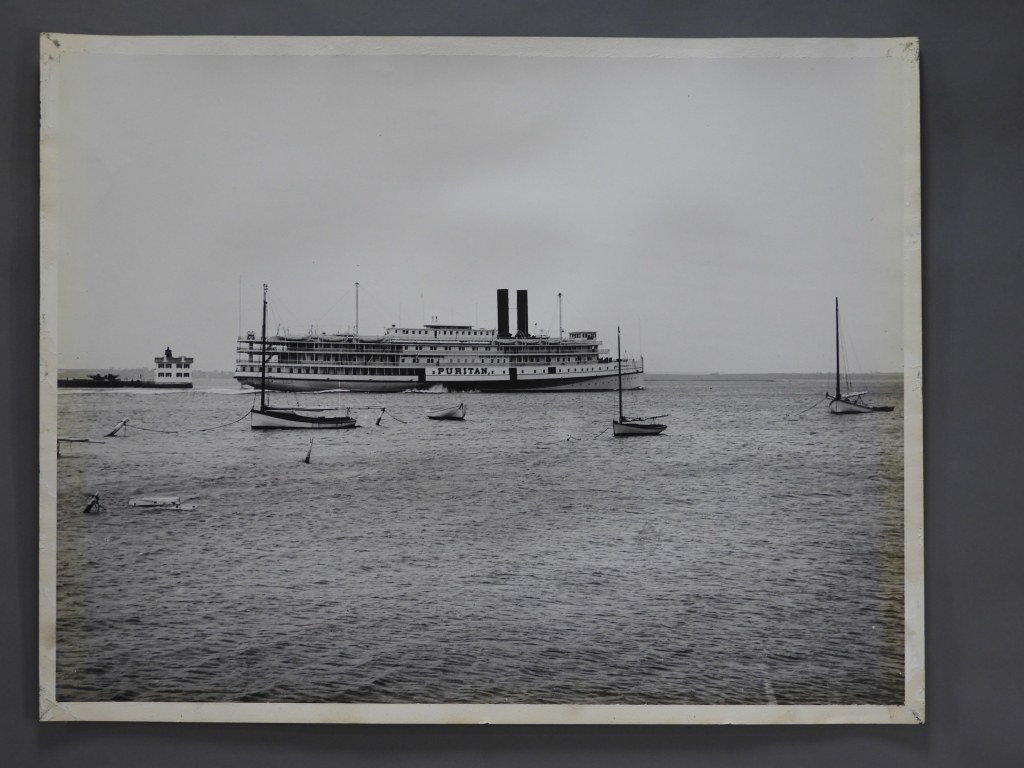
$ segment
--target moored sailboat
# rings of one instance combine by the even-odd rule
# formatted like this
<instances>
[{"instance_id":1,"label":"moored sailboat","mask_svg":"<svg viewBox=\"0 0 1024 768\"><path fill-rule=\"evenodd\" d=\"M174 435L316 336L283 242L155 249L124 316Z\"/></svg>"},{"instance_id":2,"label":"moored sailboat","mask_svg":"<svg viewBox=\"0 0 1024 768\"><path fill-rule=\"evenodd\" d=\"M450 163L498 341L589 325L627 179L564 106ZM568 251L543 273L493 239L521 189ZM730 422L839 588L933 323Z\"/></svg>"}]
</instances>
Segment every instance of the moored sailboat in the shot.
<instances>
[{"instance_id":1,"label":"moored sailboat","mask_svg":"<svg viewBox=\"0 0 1024 768\"><path fill-rule=\"evenodd\" d=\"M619 377L618 386L618 398L619 412L618 419L613 420L613 436L628 436L657 435L667 429L667 425L653 421L662 416L634 418L628 418L623 415L623 408L621 370L622 361L621 348L621 329L617 328L618 373Z\"/></svg>"},{"instance_id":2,"label":"moored sailboat","mask_svg":"<svg viewBox=\"0 0 1024 768\"><path fill-rule=\"evenodd\" d=\"M347 408L346 415L311 415L311 412L319 414L321 409L285 408L273 408L268 403L266 383L267 350L266 339L267 285L263 284L263 295L261 353L261 380L259 408L254 407L251 411L251 429L342 429L353 428L357 426L355 418L351 417Z\"/></svg>"},{"instance_id":3,"label":"moored sailboat","mask_svg":"<svg viewBox=\"0 0 1024 768\"><path fill-rule=\"evenodd\" d=\"M863 401L863 396L869 393L867 391L843 393L841 391L839 314L838 298L836 298L835 308L836 326L836 385L834 394L826 392L825 396L830 399L829 412L838 415L868 413L877 411L882 412L894 411L894 406L873 406Z\"/></svg>"}]
</instances>

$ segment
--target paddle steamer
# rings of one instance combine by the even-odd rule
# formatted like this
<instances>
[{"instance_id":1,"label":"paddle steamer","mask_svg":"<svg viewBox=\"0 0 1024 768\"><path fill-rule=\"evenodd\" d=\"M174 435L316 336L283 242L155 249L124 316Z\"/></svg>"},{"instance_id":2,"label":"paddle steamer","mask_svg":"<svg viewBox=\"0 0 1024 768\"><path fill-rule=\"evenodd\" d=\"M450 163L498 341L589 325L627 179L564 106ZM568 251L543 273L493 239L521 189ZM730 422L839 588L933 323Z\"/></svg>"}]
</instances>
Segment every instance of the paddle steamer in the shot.
<instances>
[{"instance_id":1,"label":"paddle steamer","mask_svg":"<svg viewBox=\"0 0 1024 768\"><path fill-rule=\"evenodd\" d=\"M510 330L508 289L497 290L498 329L484 329L466 325L431 323L418 327L388 327L382 335L336 334L277 335L266 338L266 389L286 391L320 391L337 389L370 392L387 392L429 388L440 385L450 391L560 391L617 389L618 363L602 346L595 331L577 331L555 337L529 334L527 290L517 291L517 328ZM252 332L238 339L235 378L243 384L259 388L261 376L261 340ZM622 361L622 387L636 390L643 387L643 359Z\"/></svg>"}]
</instances>

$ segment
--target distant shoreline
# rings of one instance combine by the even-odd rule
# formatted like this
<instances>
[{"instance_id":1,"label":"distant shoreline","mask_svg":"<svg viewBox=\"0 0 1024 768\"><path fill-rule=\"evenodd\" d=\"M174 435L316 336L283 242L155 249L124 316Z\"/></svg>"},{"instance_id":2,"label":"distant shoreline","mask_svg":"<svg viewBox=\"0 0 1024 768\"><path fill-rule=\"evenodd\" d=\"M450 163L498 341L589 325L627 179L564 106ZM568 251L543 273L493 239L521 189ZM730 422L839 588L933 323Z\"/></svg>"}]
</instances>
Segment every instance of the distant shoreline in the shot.
<instances>
[{"instance_id":1,"label":"distant shoreline","mask_svg":"<svg viewBox=\"0 0 1024 768\"><path fill-rule=\"evenodd\" d=\"M708 374L683 374L679 373L663 374L644 373L645 379L652 381L670 381L674 380L697 381L761 381L765 382L788 379L809 380L826 380L835 376L834 372L828 373L756 373ZM903 379L904 373L886 373L873 372L871 373L852 373L848 375L854 379L878 379L882 378Z\"/></svg>"},{"instance_id":2,"label":"distant shoreline","mask_svg":"<svg viewBox=\"0 0 1024 768\"><path fill-rule=\"evenodd\" d=\"M58 379L74 379L85 378L95 374L105 375L110 374L116 375L122 379L153 380L153 368L76 368L74 369L58 369ZM192 380L225 379L232 379L235 371L205 371L192 369Z\"/></svg>"}]
</instances>

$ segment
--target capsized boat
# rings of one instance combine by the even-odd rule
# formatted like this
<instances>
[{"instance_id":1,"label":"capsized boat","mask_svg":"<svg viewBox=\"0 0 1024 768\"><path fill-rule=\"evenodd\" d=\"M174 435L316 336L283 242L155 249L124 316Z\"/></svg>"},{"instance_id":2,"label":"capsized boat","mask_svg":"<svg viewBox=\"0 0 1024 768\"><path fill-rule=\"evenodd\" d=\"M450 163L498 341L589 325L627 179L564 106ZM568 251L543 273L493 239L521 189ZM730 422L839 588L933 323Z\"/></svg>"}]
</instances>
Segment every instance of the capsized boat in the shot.
<instances>
[{"instance_id":1,"label":"capsized boat","mask_svg":"<svg viewBox=\"0 0 1024 768\"><path fill-rule=\"evenodd\" d=\"M101 440L94 440L87 438L70 438L57 436L57 456L59 457L62 455L60 450L62 443L68 444L79 443L101 444L105 442Z\"/></svg>"},{"instance_id":2,"label":"capsized boat","mask_svg":"<svg viewBox=\"0 0 1024 768\"><path fill-rule=\"evenodd\" d=\"M834 394L826 392L825 396L830 399L829 408L830 413L839 415L868 413L873 412L888 412L894 410L894 406L873 406L863 401L863 396L869 393L867 391L843 393L841 391L839 314L838 298L836 298L835 310L836 322L836 390Z\"/></svg>"},{"instance_id":3,"label":"capsized boat","mask_svg":"<svg viewBox=\"0 0 1024 768\"><path fill-rule=\"evenodd\" d=\"M259 409L254 407L251 411L251 429L345 429L357 427L356 419L350 416L350 409L346 409L345 415L325 415L321 409L309 408L276 408L269 405L267 396L266 379L267 354L266 331L267 298L267 285L263 284L262 334L261 341L261 380Z\"/></svg>"},{"instance_id":4,"label":"capsized boat","mask_svg":"<svg viewBox=\"0 0 1024 768\"><path fill-rule=\"evenodd\" d=\"M466 417L467 409L463 402L456 406L442 407L429 410L427 414L428 419L439 420L462 420Z\"/></svg>"},{"instance_id":5,"label":"capsized boat","mask_svg":"<svg viewBox=\"0 0 1024 768\"><path fill-rule=\"evenodd\" d=\"M621 376L622 357L621 352L621 329L617 327L618 341L618 356L619 378L618 394L619 414L618 419L613 421L613 436L625 436L658 435L668 427L654 420L663 416L631 418L624 417L623 406Z\"/></svg>"}]
</instances>

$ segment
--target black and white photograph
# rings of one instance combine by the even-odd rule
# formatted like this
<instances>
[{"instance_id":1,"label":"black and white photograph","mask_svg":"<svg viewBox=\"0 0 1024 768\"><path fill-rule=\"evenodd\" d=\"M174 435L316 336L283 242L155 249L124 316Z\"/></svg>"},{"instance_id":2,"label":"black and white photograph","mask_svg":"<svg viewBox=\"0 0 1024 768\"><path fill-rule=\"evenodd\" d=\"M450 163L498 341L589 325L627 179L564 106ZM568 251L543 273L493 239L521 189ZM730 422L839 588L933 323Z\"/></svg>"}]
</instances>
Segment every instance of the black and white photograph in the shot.
<instances>
[{"instance_id":1,"label":"black and white photograph","mask_svg":"<svg viewBox=\"0 0 1024 768\"><path fill-rule=\"evenodd\" d=\"M917 39L764 39L112 37L43 34L41 50L40 583L40 715L41 719L406 723L923 723L925 718L919 94Z\"/></svg>"}]
</instances>

